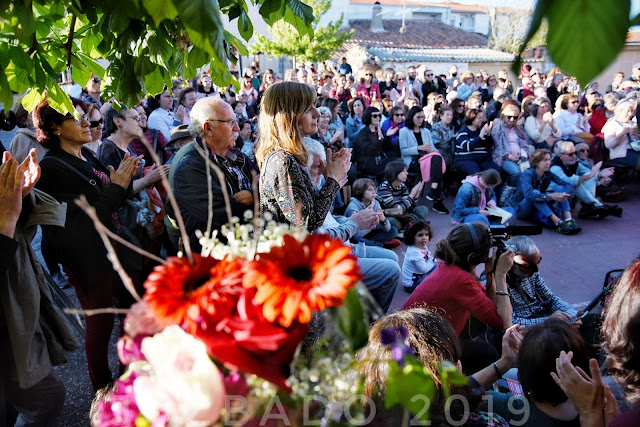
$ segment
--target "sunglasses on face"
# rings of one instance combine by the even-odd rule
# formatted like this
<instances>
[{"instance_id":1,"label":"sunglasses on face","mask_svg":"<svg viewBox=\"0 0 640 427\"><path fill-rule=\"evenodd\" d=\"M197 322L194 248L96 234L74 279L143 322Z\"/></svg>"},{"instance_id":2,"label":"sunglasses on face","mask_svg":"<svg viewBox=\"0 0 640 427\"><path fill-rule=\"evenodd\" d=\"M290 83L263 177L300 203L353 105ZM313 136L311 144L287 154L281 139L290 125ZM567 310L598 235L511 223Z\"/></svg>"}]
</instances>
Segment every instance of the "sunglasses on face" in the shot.
<instances>
[{"instance_id":1,"label":"sunglasses on face","mask_svg":"<svg viewBox=\"0 0 640 427\"><path fill-rule=\"evenodd\" d=\"M90 127L92 128L96 128L103 124L103 120L102 118L96 121L90 121Z\"/></svg>"},{"instance_id":2,"label":"sunglasses on face","mask_svg":"<svg viewBox=\"0 0 640 427\"><path fill-rule=\"evenodd\" d=\"M582 149L578 150L580 153L589 153L589 150L587 149Z\"/></svg>"},{"instance_id":3,"label":"sunglasses on face","mask_svg":"<svg viewBox=\"0 0 640 427\"><path fill-rule=\"evenodd\" d=\"M370 73L366 73L365 76L372 76L374 75Z\"/></svg>"},{"instance_id":4,"label":"sunglasses on face","mask_svg":"<svg viewBox=\"0 0 640 427\"><path fill-rule=\"evenodd\" d=\"M97 77L95 77L92 79L93 83L99 83L101 82L101 78Z\"/></svg>"},{"instance_id":5,"label":"sunglasses on face","mask_svg":"<svg viewBox=\"0 0 640 427\"><path fill-rule=\"evenodd\" d=\"M398 113L394 114L394 117L402 117L406 116L402 113Z\"/></svg>"},{"instance_id":6,"label":"sunglasses on face","mask_svg":"<svg viewBox=\"0 0 640 427\"><path fill-rule=\"evenodd\" d=\"M576 155L576 153L574 152L570 153L561 153L563 154L567 156L568 156L572 157Z\"/></svg>"},{"instance_id":7,"label":"sunglasses on face","mask_svg":"<svg viewBox=\"0 0 640 427\"><path fill-rule=\"evenodd\" d=\"M515 120L516 120L520 117L518 116L505 116L506 119L510 121Z\"/></svg>"},{"instance_id":8,"label":"sunglasses on face","mask_svg":"<svg viewBox=\"0 0 640 427\"><path fill-rule=\"evenodd\" d=\"M381 114L373 114L372 113L371 118L380 118L381 116Z\"/></svg>"},{"instance_id":9,"label":"sunglasses on face","mask_svg":"<svg viewBox=\"0 0 640 427\"><path fill-rule=\"evenodd\" d=\"M84 121L89 121L89 117L88 114L83 114L77 118L74 116L65 117L62 121L73 120L76 125L80 125L84 123Z\"/></svg>"}]
</instances>

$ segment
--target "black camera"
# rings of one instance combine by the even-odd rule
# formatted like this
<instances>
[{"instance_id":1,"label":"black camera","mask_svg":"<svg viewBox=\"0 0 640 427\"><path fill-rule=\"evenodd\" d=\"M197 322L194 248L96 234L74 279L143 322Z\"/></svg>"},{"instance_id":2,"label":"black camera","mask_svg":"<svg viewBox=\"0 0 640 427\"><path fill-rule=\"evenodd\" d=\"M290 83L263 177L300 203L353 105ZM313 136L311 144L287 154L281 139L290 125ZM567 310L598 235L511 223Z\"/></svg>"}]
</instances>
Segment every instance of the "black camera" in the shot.
<instances>
[{"instance_id":1,"label":"black camera","mask_svg":"<svg viewBox=\"0 0 640 427\"><path fill-rule=\"evenodd\" d=\"M490 233L492 247L496 247L497 252L496 259L510 247L515 250L515 248L510 245L506 245L504 242L514 236L523 235L537 235L542 234L542 225L510 225L508 226L499 224L497 225L490 225L489 229Z\"/></svg>"}]
</instances>

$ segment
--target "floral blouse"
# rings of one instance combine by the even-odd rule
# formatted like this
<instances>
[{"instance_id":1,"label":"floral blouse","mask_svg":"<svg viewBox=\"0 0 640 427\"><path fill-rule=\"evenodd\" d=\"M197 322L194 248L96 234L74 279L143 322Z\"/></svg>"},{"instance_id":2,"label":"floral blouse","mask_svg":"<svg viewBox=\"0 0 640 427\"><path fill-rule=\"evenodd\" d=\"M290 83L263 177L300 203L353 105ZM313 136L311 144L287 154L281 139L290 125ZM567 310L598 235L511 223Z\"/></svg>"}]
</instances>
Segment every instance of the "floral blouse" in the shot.
<instances>
[{"instance_id":1,"label":"floral blouse","mask_svg":"<svg viewBox=\"0 0 640 427\"><path fill-rule=\"evenodd\" d=\"M311 232L322 225L340 188L339 183L328 177L321 190L316 190L311 180L307 168L300 165L293 155L280 149L267 155L260 172L260 205L261 213L270 212L274 215L274 220L281 223L287 223L301 227L305 227Z\"/></svg>"}]
</instances>

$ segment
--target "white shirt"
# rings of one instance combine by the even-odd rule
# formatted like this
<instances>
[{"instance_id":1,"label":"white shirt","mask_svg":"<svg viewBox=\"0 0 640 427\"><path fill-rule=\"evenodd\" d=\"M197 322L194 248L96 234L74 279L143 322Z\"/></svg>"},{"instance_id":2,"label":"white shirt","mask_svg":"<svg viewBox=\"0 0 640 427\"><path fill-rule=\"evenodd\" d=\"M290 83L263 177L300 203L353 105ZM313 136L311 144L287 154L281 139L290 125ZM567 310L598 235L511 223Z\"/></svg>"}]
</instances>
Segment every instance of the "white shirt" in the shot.
<instances>
[{"instance_id":1,"label":"white shirt","mask_svg":"<svg viewBox=\"0 0 640 427\"><path fill-rule=\"evenodd\" d=\"M158 108L149 115L147 122L148 129L155 129L160 131L165 137L167 141L171 141L171 131L175 126L174 121L175 119L173 113L165 110L161 108Z\"/></svg>"}]
</instances>

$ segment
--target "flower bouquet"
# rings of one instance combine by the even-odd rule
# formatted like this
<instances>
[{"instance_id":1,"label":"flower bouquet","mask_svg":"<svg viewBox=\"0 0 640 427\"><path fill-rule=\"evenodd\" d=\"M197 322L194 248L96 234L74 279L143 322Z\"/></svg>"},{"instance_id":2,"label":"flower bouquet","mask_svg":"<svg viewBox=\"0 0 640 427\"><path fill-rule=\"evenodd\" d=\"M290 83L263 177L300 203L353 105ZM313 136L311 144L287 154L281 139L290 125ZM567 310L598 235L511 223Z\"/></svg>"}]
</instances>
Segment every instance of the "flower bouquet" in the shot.
<instances>
[{"instance_id":1,"label":"flower bouquet","mask_svg":"<svg viewBox=\"0 0 640 427\"><path fill-rule=\"evenodd\" d=\"M325 235L310 234L258 218L251 224L238 225L236 217L222 231L226 238L224 244L214 237L202 237L203 255L172 257L154 269L144 284L146 291L142 300L131 307L124 322L125 335L118 341L118 354L127 370L98 404L93 423L103 426L204 426L239 422L232 415L238 412L237 400L248 399L252 404L241 403L244 420L263 417L274 409L267 404L276 396L281 397L290 414L308 394L335 397L342 390L344 396L355 391L357 380L346 382L344 378L356 350L366 343L368 322L355 286L362 276L350 247ZM338 346L327 346L321 334L307 346L306 357L299 356L302 340L308 336L314 315L322 312L316 319L323 323L323 332L341 336ZM334 318L334 324L327 326L322 316ZM245 219L252 220L248 212Z\"/></svg>"}]
</instances>

